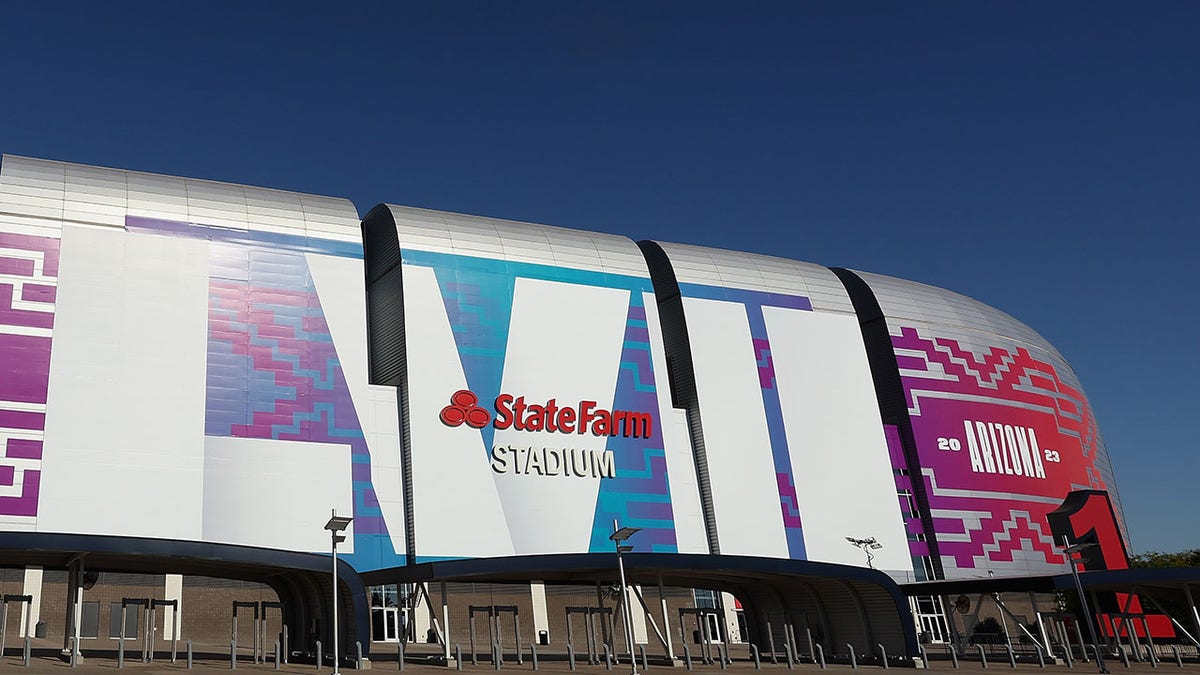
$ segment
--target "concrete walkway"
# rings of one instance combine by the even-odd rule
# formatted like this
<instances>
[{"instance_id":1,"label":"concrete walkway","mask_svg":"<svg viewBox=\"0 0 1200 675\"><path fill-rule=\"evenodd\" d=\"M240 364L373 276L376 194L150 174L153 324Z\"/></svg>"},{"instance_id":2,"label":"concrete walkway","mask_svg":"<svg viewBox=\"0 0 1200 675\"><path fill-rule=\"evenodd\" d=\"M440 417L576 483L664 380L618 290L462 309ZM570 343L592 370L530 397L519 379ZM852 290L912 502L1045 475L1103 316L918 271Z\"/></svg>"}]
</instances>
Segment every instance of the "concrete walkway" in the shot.
<instances>
[{"instance_id":1,"label":"concrete walkway","mask_svg":"<svg viewBox=\"0 0 1200 675\"><path fill-rule=\"evenodd\" d=\"M89 675L118 673L115 653L99 652L88 657L74 669L49 649L36 652L28 669L23 667L20 657L10 648L0 667L0 671ZM1189 662L1181 669L1172 661L1160 663L1157 670L1147 663L1132 663L1128 669L1119 660L1107 663L1113 674L1166 675L1173 673L1200 675L1200 663ZM181 674L187 672L183 657L173 664L161 651L157 661L147 664L137 661L139 653L129 653L124 670L139 675ZM997 675L1013 670L1008 663L990 663L986 670L976 661L963 661L956 671L948 661L934 661L927 672L946 675L991 673ZM234 672L307 674L318 673L325 675L332 672L330 664L319 669L312 664L290 664L276 671L272 663L265 665L251 665L249 656L243 656ZM498 672L488 663L482 661L475 667L466 661L461 672L482 675L499 672L533 672L530 659L526 657L523 666L507 660ZM195 659L193 673L225 673L231 670L227 653L221 658L207 652L203 658ZM748 675L756 672L752 661L736 660L726 671L717 666L693 665L693 673L708 675L736 672ZM569 665L559 654L539 661L539 673L550 675L572 675ZM628 675L631 671L626 663L609 670L604 667L576 664L575 675ZM761 670L780 675L790 672L807 675L817 675L823 671L816 665L797 665L791 672L785 665L764 663ZM404 672L420 675L448 675L457 669L418 663L406 663ZM373 671L400 672L393 652L376 654L370 666ZM1093 663L1077 663L1070 669L1063 665L1047 666L1045 670L1084 675L1097 672ZM672 668L651 663L650 672L686 673L685 667ZM854 672L849 665L829 665L826 671L849 675ZM1016 670L1031 675L1042 670L1035 664L1018 664ZM878 665L858 667L865 675L882 671ZM356 671L347 665L340 670L348 675Z\"/></svg>"}]
</instances>

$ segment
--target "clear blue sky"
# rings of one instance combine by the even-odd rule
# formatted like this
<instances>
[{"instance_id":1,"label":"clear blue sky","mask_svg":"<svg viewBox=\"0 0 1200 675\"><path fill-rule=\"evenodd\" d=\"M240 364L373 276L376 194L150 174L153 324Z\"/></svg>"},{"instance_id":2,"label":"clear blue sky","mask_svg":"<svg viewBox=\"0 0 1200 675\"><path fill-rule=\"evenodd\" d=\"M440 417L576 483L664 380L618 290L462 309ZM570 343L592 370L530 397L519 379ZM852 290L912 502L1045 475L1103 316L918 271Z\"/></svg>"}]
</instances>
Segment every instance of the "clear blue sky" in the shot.
<instances>
[{"instance_id":1,"label":"clear blue sky","mask_svg":"<svg viewBox=\"0 0 1200 675\"><path fill-rule=\"evenodd\" d=\"M759 252L910 278L956 290L1013 313L1057 345L1081 376L1113 458L1136 550L1200 547L1196 293L1200 214L1200 3L1012 2L484 3L10 2L0 7L0 152L350 197L363 211L382 201Z\"/></svg>"}]
</instances>

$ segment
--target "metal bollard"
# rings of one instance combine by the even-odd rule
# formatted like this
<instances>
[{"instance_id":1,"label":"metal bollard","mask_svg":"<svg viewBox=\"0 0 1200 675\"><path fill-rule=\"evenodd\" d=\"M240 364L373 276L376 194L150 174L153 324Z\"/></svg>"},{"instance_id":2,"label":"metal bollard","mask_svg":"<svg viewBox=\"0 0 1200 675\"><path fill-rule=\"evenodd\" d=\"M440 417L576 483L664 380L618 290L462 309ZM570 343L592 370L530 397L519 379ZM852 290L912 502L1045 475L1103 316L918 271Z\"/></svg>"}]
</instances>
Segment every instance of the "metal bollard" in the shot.
<instances>
[{"instance_id":1,"label":"metal bollard","mask_svg":"<svg viewBox=\"0 0 1200 675\"><path fill-rule=\"evenodd\" d=\"M957 669L959 668L959 664L957 652L953 645L949 645L949 650L953 666L953 668Z\"/></svg>"},{"instance_id":2,"label":"metal bollard","mask_svg":"<svg viewBox=\"0 0 1200 675\"><path fill-rule=\"evenodd\" d=\"M1066 662L1069 669L1074 667L1074 661L1072 653L1068 645L1064 645L1063 649L1064 653L1064 657Z\"/></svg>"},{"instance_id":3,"label":"metal bollard","mask_svg":"<svg viewBox=\"0 0 1200 675\"><path fill-rule=\"evenodd\" d=\"M498 643L493 643L492 648L492 660L495 670L500 670L502 657L500 647Z\"/></svg>"},{"instance_id":4,"label":"metal bollard","mask_svg":"<svg viewBox=\"0 0 1200 675\"><path fill-rule=\"evenodd\" d=\"M691 671L692 669L692 663L690 650L685 642L683 646L685 664L686 670Z\"/></svg>"},{"instance_id":5,"label":"metal bollard","mask_svg":"<svg viewBox=\"0 0 1200 675\"><path fill-rule=\"evenodd\" d=\"M405 665L404 661L405 643L402 641L400 641L397 646L398 658L398 667L400 671L404 671Z\"/></svg>"},{"instance_id":6,"label":"metal bollard","mask_svg":"<svg viewBox=\"0 0 1200 675\"><path fill-rule=\"evenodd\" d=\"M752 656L755 668L755 670L761 670L761 663L759 651L756 645L752 643L750 646Z\"/></svg>"},{"instance_id":7,"label":"metal bollard","mask_svg":"<svg viewBox=\"0 0 1200 675\"><path fill-rule=\"evenodd\" d=\"M606 670L612 670L613 665L612 663L611 652L609 647L606 642L604 645L604 661Z\"/></svg>"},{"instance_id":8,"label":"metal bollard","mask_svg":"<svg viewBox=\"0 0 1200 675\"><path fill-rule=\"evenodd\" d=\"M1118 650L1123 663L1126 668L1130 668L1130 663L1128 654L1123 646L1118 648Z\"/></svg>"},{"instance_id":9,"label":"metal bollard","mask_svg":"<svg viewBox=\"0 0 1200 675\"><path fill-rule=\"evenodd\" d=\"M929 663L927 651L923 645L918 645L920 658L922 663L922 667L925 669L929 669Z\"/></svg>"},{"instance_id":10,"label":"metal bollard","mask_svg":"<svg viewBox=\"0 0 1200 675\"><path fill-rule=\"evenodd\" d=\"M856 655L854 651L853 645L847 643L852 668L856 670L858 667L857 662Z\"/></svg>"},{"instance_id":11,"label":"metal bollard","mask_svg":"<svg viewBox=\"0 0 1200 675\"><path fill-rule=\"evenodd\" d=\"M1182 658L1178 646L1172 644L1172 649L1174 653L1175 659L1178 667L1182 669L1183 665Z\"/></svg>"},{"instance_id":12,"label":"metal bollard","mask_svg":"<svg viewBox=\"0 0 1200 675\"><path fill-rule=\"evenodd\" d=\"M883 669L889 669L887 658L887 653L885 648L881 642L877 644L881 660L881 664Z\"/></svg>"},{"instance_id":13,"label":"metal bollard","mask_svg":"<svg viewBox=\"0 0 1200 675\"><path fill-rule=\"evenodd\" d=\"M236 651L237 645L236 640L231 640L230 643L231 652L230 655L230 666L231 670L236 670L237 664L237 656Z\"/></svg>"},{"instance_id":14,"label":"metal bollard","mask_svg":"<svg viewBox=\"0 0 1200 675\"><path fill-rule=\"evenodd\" d=\"M315 645L316 667L318 670L322 668L323 658L323 649L322 642L319 640L315 641Z\"/></svg>"},{"instance_id":15,"label":"metal bollard","mask_svg":"<svg viewBox=\"0 0 1200 675\"><path fill-rule=\"evenodd\" d=\"M193 647L192 642L189 638L186 645L186 668L189 670L193 668Z\"/></svg>"},{"instance_id":16,"label":"metal bollard","mask_svg":"<svg viewBox=\"0 0 1200 675\"><path fill-rule=\"evenodd\" d=\"M645 671L649 669L647 653L644 645L639 644L638 646L642 661L643 671Z\"/></svg>"},{"instance_id":17,"label":"metal bollard","mask_svg":"<svg viewBox=\"0 0 1200 675\"><path fill-rule=\"evenodd\" d=\"M117 667L119 669L123 669L124 665L124 632L122 629L122 634L118 642Z\"/></svg>"},{"instance_id":18,"label":"metal bollard","mask_svg":"<svg viewBox=\"0 0 1200 675\"><path fill-rule=\"evenodd\" d=\"M461 655L461 649L459 645L455 642L455 651L456 669L461 671L463 668L463 663Z\"/></svg>"},{"instance_id":19,"label":"metal bollard","mask_svg":"<svg viewBox=\"0 0 1200 675\"><path fill-rule=\"evenodd\" d=\"M23 663L24 667L30 667L31 647L31 639L27 632L24 639L23 658Z\"/></svg>"},{"instance_id":20,"label":"metal bollard","mask_svg":"<svg viewBox=\"0 0 1200 675\"><path fill-rule=\"evenodd\" d=\"M1010 644L1006 644L1006 648L1010 663L1010 667L1014 669L1016 668L1016 661L1014 652Z\"/></svg>"},{"instance_id":21,"label":"metal bollard","mask_svg":"<svg viewBox=\"0 0 1200 675\"><path fill-rule=\"evenodd\" d=\"M70 667L75 668L77 665L77 653L75 638L72 636L68 638L68 646L70 651L69 658Z\"/></svg>"},{"instance_id":22,"label":"metal bollard","mask_svg":"<svg viewBox=\"0 0 1200 675\"><path fill-rule=\"evenodd\" d=\"M569 667L571 671L576 671L575 655L572 643L568 642L567 644L567 648Z\"/></svg>"},{"instance_id":23,"label":"metal bollard","mask_svg":"<svg viewBox=\"0 0 1200 675\"><path fill-rule=\"evenodd\" d=\"M818 657L819 664L821 669L826 669L826 664L823 647L820 643L815 645L815 649Z\"/></svg>"},{"instance_id":24,"label":"metal bollard","mask_svg":"<svg viewBox=\"0 0 1200 675\"><path fill-rule=\"evenodd\" d=\"M723 643L718 646L718 658L720 662L720 670L726 670L728 665L727 660L727 653L725 649L725 645Z\"/></svg>"},{"instance_id":25,"label":"metal bollard","mask_svg":"<svg viewBox=\"0 0 1200 675\"><path fill-rule=\"evenodd\" d=\"M281 645L279 640L276 640L274 647L274 670L280 670L281 666Z\"/></svg>"},{"instance_id":26,"label":"metal bollard","mask_svg":"<svg viewBox=\"0 0 1200 675\"><path fill-rule=\"evenodd\" d=\"M794 648L789 639L784 641L785 653L785 657L787 661L788 669L792 671L797 660Z\"/></svg>"},{"instance_id":27,"label":"metal bollard","mask_svg":"<svg viewBox=\"0 0 1200 675\"><path fill-rule=\"evenodd\" d=\"M1149 644L1145 645L1148 656L1152 666L1152 668L1158 668L1158 660L1156 655L1154 651Z\"/></svg>"},{"instance_id":28,"label":"metal bollard","mask_svg":"<svg viewBox=\"0 0 1200 675\"><path fill-rule=\"evenodd\" d=\"M532 665L532 669L535 671L539 670L539 666L538 657L536 646L536 640L530 642L531 657Z\"/></svg>"},{"instance_id":29,"label":"metal bollard","mask_svg":"<svg viewBox=\"0 0 1200 675\"><path fill-rule=\"evenodd\" d=\"M1039 644L1036 645L1036 650L1039 666L1041 668L1045 669L1045 661L1043 651L1043 647Z\"/></svg>"},{"instance_id":30,"label":"metal bollard","mask_svg":"<svg viewBox=\"0 0 1200 675\"><path fill-rule=\"evenodd\" d=\"M290 645L288 626L284 624L281 631L281 641L283 653L283 663L286 665L289 661L289 643Z\"/></svg>"},{"instance_id":31,"label":"metal bollard","mask_svg":"<svg viewBox=\"0 0 1200 675\"><path fill-rule=\"evenodd\" d=\"M986 654L983 645L978 645L981 660L982 668L987 670L988 664Z\"/></svg>"},{"instance_id":32,"label":"metal bollard","mask_svg":"<svg viewBox=\"0 0 1200 675\"><path fill-rule=\"evenodd\" d=\"M363 654L361 641L356 641L355 644L356 651L355 670L363 670ZM338 669L335 663L335 673Z\"/></svg>"}]
</instances>

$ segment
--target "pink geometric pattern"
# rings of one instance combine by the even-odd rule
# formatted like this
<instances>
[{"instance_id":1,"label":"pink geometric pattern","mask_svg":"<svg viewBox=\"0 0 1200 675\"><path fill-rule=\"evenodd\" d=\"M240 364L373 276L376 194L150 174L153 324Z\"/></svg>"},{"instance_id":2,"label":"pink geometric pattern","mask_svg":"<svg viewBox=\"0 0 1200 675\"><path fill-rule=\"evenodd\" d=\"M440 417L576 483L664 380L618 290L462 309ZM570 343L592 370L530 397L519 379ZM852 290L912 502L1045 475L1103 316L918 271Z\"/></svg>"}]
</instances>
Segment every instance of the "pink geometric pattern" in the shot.
<instances>
[{"instance_id":1,"label":"pink geometric pattern","mask_svg":"<svg viewBox=\"0 0 1200 675\"><path fill-rule=\"evenodd\" d=\"M1082 393L1062 381L1053 365L1034 358L1027 349L993 347L979 354L948 338L923 336L914 328L904 327L892 340L901 373L911 422L940 551L948 578L956 576L954 571L1006 563L1028 570L1060 568L1064 561L1053 544L1046 516L1075 488L1105 489L1105 483L1096 461L1102 452L1096 421ZM1038 447L1033 449L1044 464L1044 477L1024 475L1018 471L980 472L972 468L964 426L964 422L1003 425L1035 432Z\"/></svg>"},{"instance_id":2,"label":"pink geometric pattern","mask_svg":"<svg viewBox=\"0 0 1200 675\"><path fill-rule=\"evenodd\" d=\"M50 359L59 259L59 239L0 232L0 374L0 470L0 517L33 519L37 512Z\"/></svg>"}]
</instances>

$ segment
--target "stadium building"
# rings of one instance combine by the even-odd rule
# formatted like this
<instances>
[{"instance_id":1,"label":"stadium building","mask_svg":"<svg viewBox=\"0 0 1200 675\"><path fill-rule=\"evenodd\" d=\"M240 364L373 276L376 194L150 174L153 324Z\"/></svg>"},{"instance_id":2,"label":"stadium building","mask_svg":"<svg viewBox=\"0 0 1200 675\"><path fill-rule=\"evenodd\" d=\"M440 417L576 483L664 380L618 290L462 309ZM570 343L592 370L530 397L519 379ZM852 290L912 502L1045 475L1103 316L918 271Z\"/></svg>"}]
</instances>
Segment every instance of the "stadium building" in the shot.
<instances>
[{"instance_id":1,"label":"stadium building","mask_svg":"<svg viewBox=\"0 0 1200 675\"><path fill-rule=\"evenodd\" d=\"M1076 374L1053 346L1013 317L956 293L901 279L767 256L381 204L364 217L345 199L8 156L0 168L0 556L4 593L25 596L17 626L59 646L77 637L85 654L152 626L160 640L181 636L228 648L232 601L241 602L239 645L251 649L251 603L272 634L286 624L297 656L332 642L329 514L353 518L337 551L341 654L382 641L434 639L441 654L496 630L552 646L629 651L631 641L669 659L693 643L754 643L765 652L844 653L849 642L866 655L914 656L918 639L943 642L959 630L936 584L996 578L1060 578L1069 568L1062 544L1087 539L1099 545L1086 569L1124 568L1127 536L1107 451ZM613 528L637 528L622 559L631 589L620 592ZM151 618L135 600L162 608Z\"/></svg>"}]
</instances>

